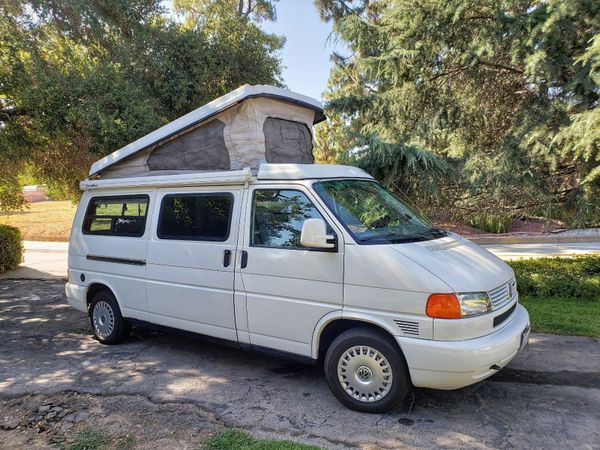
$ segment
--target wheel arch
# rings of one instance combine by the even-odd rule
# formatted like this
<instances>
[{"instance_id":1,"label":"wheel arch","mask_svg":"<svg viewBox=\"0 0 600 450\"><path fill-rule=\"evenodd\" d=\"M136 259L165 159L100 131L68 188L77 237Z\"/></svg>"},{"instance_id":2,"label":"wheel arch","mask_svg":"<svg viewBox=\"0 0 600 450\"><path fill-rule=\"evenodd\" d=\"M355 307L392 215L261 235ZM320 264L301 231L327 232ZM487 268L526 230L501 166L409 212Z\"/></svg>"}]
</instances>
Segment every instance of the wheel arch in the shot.
<instances>
[{"instance_id":1,"label":"wheel arch","mask_svg":"<svg viewBox=\"0 0 600 450\"><path fill-rule=\"evenodd\" d=\"M122 312L122 308L115 290L110 284L103 280L92 280L86 289L85 295L86 305L88 309L91 301L94 296L99 292L108 291L113 295L116 300L119 307Z\"/></svg>"},{"instance_id":2,"label":"wheel arch","mask_svg":"<svg viewBox=\"0 0 600 450\"><path fill-rule=\"evenodd\" d=\"M336 311L323 316L315 328L313 336L311 353L313 358L323 362L325 353L335 338L345 331L352 328L361 326L369 328L380 332L390 339L398 349L403 359L407 362L401 347L395 338L393 332L386 323L377 319L367 315L342 313L342 311Z\"/></svg>"}]
</instances>

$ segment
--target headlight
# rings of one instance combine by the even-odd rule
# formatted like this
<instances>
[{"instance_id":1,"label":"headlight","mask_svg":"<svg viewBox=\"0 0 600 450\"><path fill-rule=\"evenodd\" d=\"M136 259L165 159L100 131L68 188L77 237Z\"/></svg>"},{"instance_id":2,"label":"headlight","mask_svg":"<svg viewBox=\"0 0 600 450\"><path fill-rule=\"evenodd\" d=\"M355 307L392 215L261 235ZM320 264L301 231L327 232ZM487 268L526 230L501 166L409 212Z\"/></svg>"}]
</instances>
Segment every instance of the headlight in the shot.
<instances>
[{"instance_id":1,"label":"headlight","mask_svg":"<svg viewBox=\"0 0 600 450\"><path fill-rule=\"evenodd\" d=\"M492 311L492 303L489 295L485 292L477 292L473 293L461 293L456 295L460 303L461 313L461 317L468 317L483 314Z\"/></svg>"},{"instance_id":2,"label":"headlight","mask_svg":"<svg viewBox=\"0 0 600 450\"><path fill-rule=\"evenodd\" d=\"M426 313L429 317L447 319L456 319L484 314L492 310L492 303L489 295L485 292L474 292L476 293L444 294L431 294L428 299L426 307Z\"/></svg>"}]
</instances>

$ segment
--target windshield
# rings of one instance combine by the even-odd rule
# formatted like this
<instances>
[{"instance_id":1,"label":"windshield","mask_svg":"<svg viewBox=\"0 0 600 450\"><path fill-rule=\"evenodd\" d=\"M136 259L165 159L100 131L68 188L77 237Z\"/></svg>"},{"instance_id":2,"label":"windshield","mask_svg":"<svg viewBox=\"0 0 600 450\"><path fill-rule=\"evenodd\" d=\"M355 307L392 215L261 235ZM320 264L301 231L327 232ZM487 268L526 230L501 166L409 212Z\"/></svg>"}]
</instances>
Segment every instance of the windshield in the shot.
<instances>
[{"instance_id":1,"label":"windshield","mask_svg":"<svg viewBox=\"0 0 600 450\"><path fill-rule=\"evenodd\" d=\"M422 241L440 238L448 234L430 225L428 221L398 199L376 182L364 180L333 180L315 183L312 187L353 236L358 243L378 244Z\"/></svg>"}]
</instances>

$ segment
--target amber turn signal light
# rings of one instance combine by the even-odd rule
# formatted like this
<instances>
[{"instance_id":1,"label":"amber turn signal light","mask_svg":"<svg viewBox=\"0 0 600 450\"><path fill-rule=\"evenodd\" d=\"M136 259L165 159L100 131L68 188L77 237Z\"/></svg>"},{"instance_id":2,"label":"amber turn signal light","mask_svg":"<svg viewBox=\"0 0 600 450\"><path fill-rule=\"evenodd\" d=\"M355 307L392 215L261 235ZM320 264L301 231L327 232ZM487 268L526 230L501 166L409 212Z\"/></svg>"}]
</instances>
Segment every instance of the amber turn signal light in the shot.
<instances>
[{"instance_id":1,"label":"amber turn signal light","mask_svg":"<svg viewBox=\"0 0 600 450\"><path fill-rule=\"evenodd\" d=\"M427 303L426 310L426 315L433 318L454 319L461 318L461 308L460 303L455 294L433 294L429 296Z\"/></svg>"}]
</instances>

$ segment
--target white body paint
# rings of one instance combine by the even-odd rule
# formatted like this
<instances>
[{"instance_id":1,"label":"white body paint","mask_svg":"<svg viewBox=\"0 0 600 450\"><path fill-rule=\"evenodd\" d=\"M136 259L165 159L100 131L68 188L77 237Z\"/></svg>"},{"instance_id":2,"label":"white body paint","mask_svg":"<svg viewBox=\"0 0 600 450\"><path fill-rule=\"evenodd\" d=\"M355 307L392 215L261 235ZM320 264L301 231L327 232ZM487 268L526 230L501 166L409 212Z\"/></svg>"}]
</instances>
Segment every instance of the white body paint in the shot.
<instances>
[{"instance_id":1,"label":"white body paint","mask_svg":"<svg viewBox=\"0 0 600 450\"><path fill-rule=\"evenodd\" d=\"M518 302L518 294L513 285L514 275L512 269L491 253L455 234L429 241L398 244L359 245L311 188L315 182L327 179L373 179L362 170L350 167L325 165L263 164L255 176L247 170L122 179L111 179L81 182L85 191L75 218L69 246L69 280L66 291L69 304L82 311L87 311L87 289L99 282L112 290L125 317L318 359L320 334L334 320L349 319L376 325L394 337L405 357L414 386L447 389L459 388L486 378L508 363L521 348L522 335L529 325L528 313ZM337 252L295 249L254 247L250 245L251 202L254 190L268 187L299 190L311 200L337 237ZM159 239L157 231L161 198L170 193L227 193L234 197L229 237L223 242ZM140 237L120 237L82 234L82 225L88 203L94 196L144 194L150 196L144 235ZM447 320L429 318L425 311L427 299L433 293L458 293L476 291L492 292L497 298L492 312L471 318ZM495 327L494 318L511 309L510 316ZM226 250L231 251L231 264L224 268L223 255ZM241 268L241 252L247 252L247 268ZM101 261L89 259L89 255L117 259ZM119 259L141 261L139 265L123 264Z\"/></svg>"}]
</instances>

